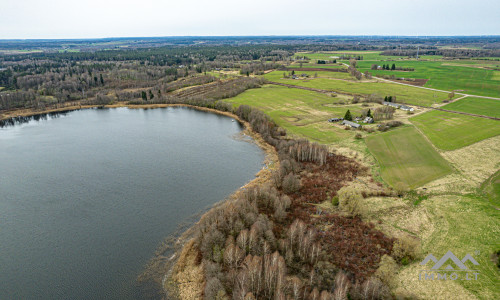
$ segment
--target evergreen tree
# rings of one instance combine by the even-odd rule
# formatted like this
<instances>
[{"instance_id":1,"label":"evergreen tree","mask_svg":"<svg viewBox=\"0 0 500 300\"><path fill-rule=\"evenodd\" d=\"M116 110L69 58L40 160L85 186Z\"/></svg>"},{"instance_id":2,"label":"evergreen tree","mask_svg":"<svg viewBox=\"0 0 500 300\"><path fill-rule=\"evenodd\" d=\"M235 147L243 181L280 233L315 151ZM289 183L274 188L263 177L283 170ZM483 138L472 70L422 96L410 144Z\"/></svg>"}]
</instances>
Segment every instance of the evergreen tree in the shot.
<instances>
[{"instance_id":1,"label":"evergreen tree","mask_svg":"<svg viewBox=\"0 0 500 300\"><path fill-rule=\"evenodd\" d=\"M369 109L367 113L367 117L369 117L373 118L372 114L371 113L371 109Z\"/></svg>"},{"instance_id":2,"label":"evergreen tree","mask_svg":"<svg viewBox=\"0 0 500 300\"><path fill-rule=\"evenodd\" d=\"M395 70L396 68L395 64L392 64L391 70Z\"/></svg>"},{"instance_id":3,"label":"evergreen tree","mask_svg":"<svg viewBox=\"0 0 500 300\"><path fill-rule=\"evenodd\" d=\"M349 109L348 111L347 109L347 111L344 117L344 120L352 121L352 116Z\"/></svg>"},{"instance_id":4,"label":"evergreen tree","mask_svg":"<svg viewBox=\"0 0 500 300\"><path fill-rule=\"evenodd\" d=\"M388 101L388 97L386 96L385 95L384 101L387 102Z\"/></svg>"},{"instance_id":5,"label":"evergreen tree","mask_svg":"<svg viewBox=\"0 0 500 300\"><path fill-rule=\"evenodd\" d=\"M104 80L102 74L100 74L100 79L101 85L104 85Z\"/></svg>"},{"instance_id":6,"label":"evergreen tree","mask_svg":"<svg viewBox=\"0 0 500 300\"><path fill-rule=\"evenodd\" d=\"M145 101L147 101L147 95L145 91L142 91L142 99Z\"/></svg>"},{"instance_id":7,"label":"evergreen tree","mask_svg":"<svg viewBox=\"0 0 500 300\"><path fill-rule=\"evenodd\" d=\"M154 95L150 89L149 94L149 98L151 101L154 97Z\"/></svg>"},{"instance_id":8,"label":"evergreen tree","mask_svg":"<svg viewBox=\"0 0 500 300\"><path fill-rule=\"evenodd\" d=\"M388 102L392 102L392 96L388 96Z\"/></svg>"}]
</instances>

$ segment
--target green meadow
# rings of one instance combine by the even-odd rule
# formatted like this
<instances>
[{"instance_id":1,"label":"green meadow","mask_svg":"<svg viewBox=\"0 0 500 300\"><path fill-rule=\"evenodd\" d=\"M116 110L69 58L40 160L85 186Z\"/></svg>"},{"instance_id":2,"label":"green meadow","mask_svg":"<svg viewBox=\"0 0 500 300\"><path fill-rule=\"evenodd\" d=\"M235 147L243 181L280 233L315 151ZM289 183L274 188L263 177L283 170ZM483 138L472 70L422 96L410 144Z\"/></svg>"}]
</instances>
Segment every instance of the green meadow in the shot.
<instances>
[{"instance_id":1,"label":"green meadow","mask_svg":"<svg viewBox=\"0 0 500 300\"><path fill-rule=\"evenodd\" d=\"M477 117L441 111L432 111L410 118L410 121L418 127L431 141L435 146L443 150L453 150L473 144L480 141L500 134L500 121Z\"/></svg>"},{"instance_id":2,"label":"green meadow","mask_svg":"<svg viewBox=\"0 0 500 300\"><path fill-rule=\"evenodd\" d=\"M412 126L409 126L368 137L366 141L369 150L375 157L380 165L382 178L388 183L393 186L401 182L411 188L415 188L452 172L451 166L440 155L424 137Z\"/></svg>"},{"instance_id":3,"label":"green meadow","mask_svg":"<svg viewBox=\"0 0 500 300\"><path fill-rule=\"evenodd\" d=\"M442 107L444 109L469 113L488 116L493 117L500 118L500 101L498 100L471 97L467 97L454 102L453 102Z\"/></svg>"},{"instance_id":4,"label":"green meadow","mask_svg":"<svg viewBox=\"0 0 500 300\"><path fill-rule=\"evenodd\" d=\"M332 73L328 79L323 77L317 78L300 79L296 80L283 78L283 71L274 71L263 75L266 79L277 82L307 87L353 94L363 94L368 95L373 94L377 94L383 97L389 95L396 96L398 101L410 104L428 106L436 103L440 103L448 97L448 93L433 91L410 86L406 86L387 82L371 82L352 80L339 80L343 73L327 72Z\"/></svg>"},{"instance_id":5,"label":"green meadow","mask_svg":"<svg viewBox=\"0 0 500 300\"><path fill-rule=\"evenodd\" d=\"M490 203L497 207L497 209L500 209L500 170L499 170L483 183L481 187L484 192L485 192L486 196L490 201Z\"/></svg>"},{"instance_id":6,"label":"green meadow","mask_svg":"<svg viewBox=\"0 0 500 300\"><path fill-rule=\"evenodd\" d=\"M249 105L260 109L266 113L279 125L286 129L289 134L304 138L308 138L317 142L327 144L339 141L352 135L351 131L346 131L328 122L328 119L334 117L343 117L348 108L353 115L361 114L362 106L352 105L342 105L338 102L348 100L342 96L336 97L332 97L325 94L304 90L279 86L270 85L266 85L261 88L248 90L236 97L224 100L236 106L243 104Z\"/></svg>"},{"instance_id":7,"label":"green meadow","mask_svg":"<svg viewBox=\"0 0 500 300\"><path fill-rule=\"evenodd\" d=\"M485 96L500 97L500 80L498 75L499 71L485 69L480 67L456 64L450 65L452 62L444 61L418 61L414 60L402 61L363 61L358 61L358 69L363 72L368 70L374 75L392 75L403 78L419 78L428 79L425 87L440 89L448 91L457 90L463 91L464 93ZM394 64L398 67L403 67L414 68L414 71L404 71L372 70L370 69L375 62L380 65L387 64Z\"/></svg>"}]
</instances>

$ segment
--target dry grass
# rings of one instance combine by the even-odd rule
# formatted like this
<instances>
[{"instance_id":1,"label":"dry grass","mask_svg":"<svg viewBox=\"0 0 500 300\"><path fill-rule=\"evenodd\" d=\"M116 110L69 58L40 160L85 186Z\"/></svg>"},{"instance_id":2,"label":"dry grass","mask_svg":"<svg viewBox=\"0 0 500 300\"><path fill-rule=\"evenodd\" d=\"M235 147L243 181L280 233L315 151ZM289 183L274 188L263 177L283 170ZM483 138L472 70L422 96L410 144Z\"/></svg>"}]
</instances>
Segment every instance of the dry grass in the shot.
<instances>
[{"instance_id":1,"label":"dry grass","mask_svg":"<svg viewBox=\"0 0 500 300\"><path fill-rule=\"evenodd\" d=\"M500 136L496 136L457 150L442 153L442 156L453 164L464 176L468 180L475 186L478 186L496 172L500 167Z\"/></svg>"},{"instance_id":2,"label":"dry grass","mask_svg":"<svg viewBox=\"0 0 500 300\"><path fill-rule=\"evenodd\" d=\"M202 293L204 285L204 278L203 265L197 263L198 252L194 245L194 240L191 240L184 246L173 271L172 280L177 285L178 294L181 299L191 300L202 299Z\"/></svg>"},{"instance_id":3,"label":"dry grass","mask_svg":"<svg viewBox=\"0 0 500 300\"><path fill-rule=\"evenodd\" d=\"M420 270L426 269L425 266L421 266L418 264L413 264L401 270L400 270L396 278L397 284L396 282L397 287L392 291L396 294L410 294L417 295L419 299L458 299L462 300L471 299L478 299L466 289L454 281L449 280L445 281L441 280L439 281L419 280L418 275Z\"/></svg>"}]
</instances>

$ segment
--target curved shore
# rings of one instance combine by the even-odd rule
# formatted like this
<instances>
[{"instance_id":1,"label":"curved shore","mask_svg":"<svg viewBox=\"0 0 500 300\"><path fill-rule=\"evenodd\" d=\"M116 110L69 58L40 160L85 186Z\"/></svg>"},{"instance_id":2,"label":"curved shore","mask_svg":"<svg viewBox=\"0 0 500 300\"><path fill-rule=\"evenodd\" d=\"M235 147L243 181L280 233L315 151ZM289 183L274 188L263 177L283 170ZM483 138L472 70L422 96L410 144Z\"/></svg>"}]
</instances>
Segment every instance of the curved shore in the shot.
<instances>
[{"instance_id":1,"label":"curved shore","mask_svg":"<svg viewBox=\"0 0 500 300\"><path fill-rule=\"evenodd\" d=\"M106 108L126 107L130 109L147 109L173 107L180 106L227 116L236 120L244 126L242 133L251 137L254 142L266 153L264 162L265 166L256 174L255 178L238 189L227 198L217 203L191 224L187 224L171 236L165 238L162 246L158 248L154 256L144 270L138 277L138 281L144 283L153 282L162 289L162 294L168 293L173 287L182 299L196 299L196 294L200 295L203 288L204 278L202 269L193 265L197 257L193 255L191 238L196 231L196 226L201 218L211 210L224 205L237 198L244 189L264 183L270 180L272 170L280 166L275 148L266 143L260 135L251 129L251 125L234 114L213 109L184 104L151 104L131 105L124 103L115 103L117 104L103 106ZM27 109L11 111L6 114L2 114L0 120L18 117L28 117L42 114L94 108L102 106L96 105L73 105L60 108L37 111Z\"/></svg>"}]
</instances>

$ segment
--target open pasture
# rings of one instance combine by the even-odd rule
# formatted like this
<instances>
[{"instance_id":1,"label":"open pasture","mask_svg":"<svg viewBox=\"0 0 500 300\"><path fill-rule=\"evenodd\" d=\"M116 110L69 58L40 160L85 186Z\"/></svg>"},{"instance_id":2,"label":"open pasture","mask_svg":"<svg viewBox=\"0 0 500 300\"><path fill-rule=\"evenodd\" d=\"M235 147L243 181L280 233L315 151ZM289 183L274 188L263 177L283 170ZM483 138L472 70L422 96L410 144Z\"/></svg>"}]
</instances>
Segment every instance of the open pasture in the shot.
<instances>
[{"instance_id":1,"label":"open pasture","mask_svg":"<svg viewBox=\"0 0 500 300\"><path fill-rule=\"evenodd\" d=\"M369 94L377 94L383 97L391 95L397 97L397 101L416 105L429 106L436 103L440 103L448 97L448 93L434 91L385 82L348 80L337 80L330 78L311 78L304 80L296 80L283 78L283 71L274 71L263 75L266 79L277 82L301 86L332 91L337 91L343 93L371 95ZM336 76L335 72L330 72L330 76Z\"/></svg>"},{"instance_id":2,"label":"open pasture","mask_svg":"<svg viewBox=\"0 0 500 300\"><path fill-rule=\"evenodd\" d=\"M400 182L410 188L415 188L452 172L452 168L448 163L416 129L411 126L410 126L367 137L366 142L369 150L375 157L380 165L382 178L388 183L393 186L397 186Z\"/></svg>"},{"instance_id":3,"label":"open pasture","mask_svg":"<svg viewBox=\"0 0 500 300\"><path fill-rule=\"evenodd\" d=\"M460 64L449 65L450 61L420 61L413 60L409 61L382 61L378 62L370 61L358 61L358 67L361 72L370 71L374 76L389 75L393 75L400 78L423 78L428 80L424 87L426 87L450 91L454 90L469 94L494 97L500 97L500 79L496 71L479 67L471 67L466 65L458 65ZM391 66L394 64L398 67L414 68L414 71L409 71L371 70L371 66L375 63L379 65L388 64ZM483 65L475 64L479 66Z\"/></svg>"},{"instance_id":4,"label":"open pasture","mask_svg":"<svg viewBox=\"0 0 500 300\"><path fill-rule=\"evenodd\" d=\"M471 97L467 97L448 104L442 107L444 109L469 113L488 116L493 117L500 118L500 101L498 100Z\"/></svg>"},{"instance_id":5,"label":"open pasture","mask_svg":"<svg viewBox=\"0 0 500 300\"><path fill-rule=\"evenodd\" d=\"M223 100L236 106L244 104L259 108L266 113L279 125L286 129L289 134L304 138L308 138L314 141L326 144L329 144L345 138L351 137L354 133L350 131L346 131L328 122L327 119L335 117L343 117L348 108L354 116L361 113L362 108L358 105L342 105L338 102L348 100L345 96L332 97L325 94L304 90L271 85L267 85L258 89L251 89L233 98Z\"/></svg>"},{"instance_id":6,"label":"open pasture","mask_svg":"<svg viewBox=\"0 0 500 300\"><path fill-rule=\"evenodd\" d=\"M500 121L477 117L441 111L432 111L410 118L410 121L418 127L431 141L435 146L443 150L454 150L500 134Z\"/></svg>"}]
</instances>

